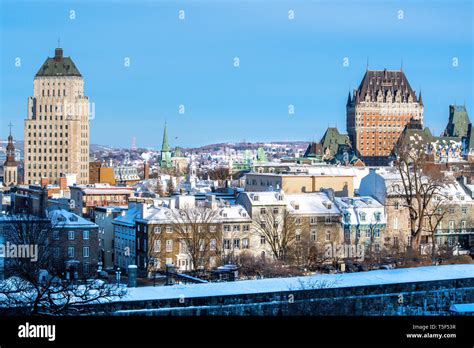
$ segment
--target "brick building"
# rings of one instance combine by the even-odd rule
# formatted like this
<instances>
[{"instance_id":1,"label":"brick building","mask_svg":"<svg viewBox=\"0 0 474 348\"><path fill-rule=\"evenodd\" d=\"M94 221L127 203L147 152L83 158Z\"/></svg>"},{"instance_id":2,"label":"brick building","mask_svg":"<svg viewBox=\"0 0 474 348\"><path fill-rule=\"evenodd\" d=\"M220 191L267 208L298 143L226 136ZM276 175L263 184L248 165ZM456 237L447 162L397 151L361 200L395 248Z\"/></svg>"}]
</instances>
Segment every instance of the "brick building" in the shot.
<instances>
[{"instance_id":1,"label":"brick building","mask_svg":"<svg viewBox=\"0 0 474 348\"><path fill-rule=\"evenodd\" d=\"M423 104L421 94L417 97L415 92L411 87L403 71L399 70L393 71L385 69L383 70L367 70L358 89L354 90L353 95L349 94L346 106L347 118L347 130L353 147L356 151L357 156L367 165L387 165L389 156L393 148L405 126L412 118L423 122Z\"/></svg>"}]
</instances>

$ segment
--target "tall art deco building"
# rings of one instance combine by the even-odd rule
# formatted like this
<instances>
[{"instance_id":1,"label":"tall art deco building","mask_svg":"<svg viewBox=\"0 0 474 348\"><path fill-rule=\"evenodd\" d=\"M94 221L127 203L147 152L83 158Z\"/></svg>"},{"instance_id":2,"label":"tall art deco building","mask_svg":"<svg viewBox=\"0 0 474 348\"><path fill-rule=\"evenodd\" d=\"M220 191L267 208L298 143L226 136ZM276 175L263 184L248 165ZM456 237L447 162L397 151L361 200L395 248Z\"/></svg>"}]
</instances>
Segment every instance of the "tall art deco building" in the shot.
<instances>
[{"instance_id":1,"label":"tall art deco building","mask_svg":"<svg viewBox=\"0 0 474 348\"><path fill-rule=\"evenodd\" d=\"M403 71L399 70L392 71L386 70L367 70L358 89L354 90L353 95L349 94L346 106L347 114L347 130L351 141L359 157L368 165L386 165L391 152L406 124L412 119L423 121L423 104L421 94L417 97L415 92L411 87Z\"/></svg>"},{"instance_id":2,"label":"tall art deco building","mask_svg":"<svg viewBox=\"0 0 474 348\"><path fill-rule=\"evenodd\" d=\"M28 98L28 115L25 121L24 138L25 184L39 183L42 178L48 178L50 183L56 184L61 176L72 173L77 175L77 184L88 184L89 138L89 102L88 97L84 96L84 81L81 74L70 57L64 57L62 48L56 48L54 57L48 57L35 76L34 83L33 96Z\"/></svg>"}]
</instances>

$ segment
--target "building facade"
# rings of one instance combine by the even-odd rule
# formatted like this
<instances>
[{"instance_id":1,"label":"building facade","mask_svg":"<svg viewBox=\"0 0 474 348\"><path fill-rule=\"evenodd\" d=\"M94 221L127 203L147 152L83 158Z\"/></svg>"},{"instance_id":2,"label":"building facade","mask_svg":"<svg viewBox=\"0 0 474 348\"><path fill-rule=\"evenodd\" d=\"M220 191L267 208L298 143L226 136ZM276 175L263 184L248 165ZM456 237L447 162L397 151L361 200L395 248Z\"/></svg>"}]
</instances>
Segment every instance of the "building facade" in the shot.
<instances>
[{"instance_id":1,"label":"building facade","mask_svg":"<svg viewBox=\"0 0 474 348\"><path fill-rule=\"evenodd\" d=\"M423 104L421 94L417 97L415 92L411 87L402 69L393 71L385 70L367 70L358 89L354 90L353 95L349 94L346 106L347 118L347 129L352 145L356 150L357 156L367 165L387 165L389 156L406 124L412 119L423 121Z\"/></svg>"},{"instance_id":2,"label":"building facade","mask_svg":"<svg viewBox=\"0 0 474 348\"><path fill-rule=\"evenodd\" d=\"M35 76L33 94L28 100L28 111L24 127L24 183L29 184L39 183L41 178L48 178L51 183L58 183L60 177L67 173L73 173L77 175L77 183L87 185L89 177L89 100L84 94L84 81L81 74L70 57L64 57L62 48L56 48L54 57L48 57Z\"/></svg>"}]
</instances>

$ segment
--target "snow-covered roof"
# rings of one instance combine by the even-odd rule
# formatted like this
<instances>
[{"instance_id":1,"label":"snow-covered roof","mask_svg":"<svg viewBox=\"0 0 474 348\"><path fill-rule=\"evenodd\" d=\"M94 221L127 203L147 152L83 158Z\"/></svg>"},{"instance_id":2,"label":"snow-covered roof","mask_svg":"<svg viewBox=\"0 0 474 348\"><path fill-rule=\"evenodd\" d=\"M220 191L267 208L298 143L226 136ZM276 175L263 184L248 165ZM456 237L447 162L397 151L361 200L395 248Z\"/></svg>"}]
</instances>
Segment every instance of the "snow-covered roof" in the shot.
<instances>
[{"instance_id":1,"label":"snow-covered roof","mask_svg":"<svg viewBox=\"0 0 474 348\"><path fill-rule=\"evenodd\" d=\"M120 224L129 226L133 226L134 225L136 220L140 215L141 211L140 210L137 206L131 206L133 207L129 207L129 209L123 211L121 215L117 216L113 221L112 223L115 224Z\"/></svg>"},{"instance_id":2,"label":"snow-covered roof","mask_svg":"<svg viewBox=\"0 0 474 348\"><path fill-rule=\"evenodd\" d=\"M200 284L182 284L170 286L162 286L156 287L150 286L144 287L128 288L127 293L124 297L113 301L117 302L150 300L157 299L190 298L232 295L304 290L321 287L328 288L342 288L377 285L456 279L474 278L474 264L463 264L461 265L445 265L398 269L336 274L321 274L317 275L286 278L273 278L257 280L245 280L233 282L223 282Z\"/></svg>"},{"instance_id":3,"label":"snow-covered roof","mask_svg":"<svg viewBox=\"0 0 474 348\"><path fill-rule=\"evenodd\" d=\"M249 215L244 207L240 205L230 205L232 206L228 206L222 207L218 209L217 218L219 220L222 222L244 221L249 222L251 221Z\"/></svg>"},{"instance_id":4,"label":"snow-covered roof","mask_svg":"<svg viewBox=\"0 0 474 348\"><path fill-rule=\"evenodd\" d=\"M268 205L285 205L284 197L284 193L279 191L265 191L261 192L242 192L238 195L242 195L247 196L249 201L253 206Z\"/></svg>"},{"instance_id":5,"label":"snow-covered roof","mask_svg":"<svg viewBox=\"0 0 474 348\"><path fill-rule=\"evenodd\" d=\"M62 209L51 209L47 211L47 215L51 220L52 225L63 228L98 228L98 225L89 220L86 219L76 214L66 210Z\"/></svg>"},{"instance_id":6,"label":"snow-covered roof","mask_svg":"<svg viewBox=\"0 0 474 348\"><path fill-rule=\"evenodd\" d=\"M313 193L289 194L285 194L285 199L287 206L288 211L294 214L306 215L315 214L322 214L326 215L331 214L340 214L340 212L336 205L332 202L330 200L326 193L320 192L315 192Z\"/></svg>"},{"instance_id":7,"label":"snow-covered roof","mask_svg":"<svg viewBox=\"0 0 474 348\"><path fill-rule=\"evenodd\" d=\"M361 197L335 197L335 202L342 214L344 223L352 225L386 224L386 219L384 206L371 196L363 196Z\"/></svg>"}]
</instances>

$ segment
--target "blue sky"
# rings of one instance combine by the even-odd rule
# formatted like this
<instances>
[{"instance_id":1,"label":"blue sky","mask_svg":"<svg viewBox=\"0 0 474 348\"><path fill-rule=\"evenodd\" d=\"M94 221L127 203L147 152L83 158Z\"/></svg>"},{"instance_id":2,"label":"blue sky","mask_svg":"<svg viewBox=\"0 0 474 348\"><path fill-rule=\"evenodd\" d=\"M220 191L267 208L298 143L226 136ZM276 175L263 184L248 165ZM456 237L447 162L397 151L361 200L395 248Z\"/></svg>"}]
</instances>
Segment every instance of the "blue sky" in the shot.
<instances>
[{"instance_id":1,"label":"blue sky","mask_svg":"<svg viewBox=\"0 0 474 348\"><path fill-rule=\"evenodd\" d=\"M23 122L27 112L27 99L32 93L34 75L47 57L53 55L59 37L66 56L71 56L85 79L85 93L95 105L96 116L91 122L91 143L129 147L134 136L138 146L159 148L164 124L167 119L171 146L195 146L225 141L318 140L328 126L336 126L345 133L345 106L348 90L358 86L365 71L367 58L371 69L399 69L403 58L403 68L413 88L422 91L425 108L425 124L438 134L446 126L449 103L465 104L474 120L473 55L473 4L469 1L340 1L62 1L24 1L0 0L1 37L0 88L1 138L5 138L10 120L14 125L13 136L23 139ZM287 19L289 9L295 12L294 20ZM184 10L185 20L178 19L179 10ZM240 58L240 67L234 67L234 57ZM289 104L294 105L295 114L288 114ZM14 66L16 57L21 58L21 67ZM125 57L130 57L130 67L124 67ZM179 105L185 105L185 114L179 114ZM349 67L343 67L344 57L349 58ZM460 65L453 67L453 58L457 58ZM75 19L70 19L70 10L75 11Z\"/></svg>"}]
</instances>

